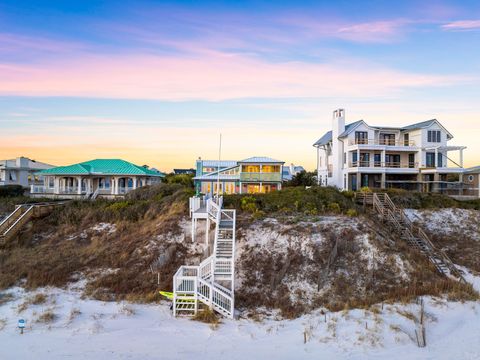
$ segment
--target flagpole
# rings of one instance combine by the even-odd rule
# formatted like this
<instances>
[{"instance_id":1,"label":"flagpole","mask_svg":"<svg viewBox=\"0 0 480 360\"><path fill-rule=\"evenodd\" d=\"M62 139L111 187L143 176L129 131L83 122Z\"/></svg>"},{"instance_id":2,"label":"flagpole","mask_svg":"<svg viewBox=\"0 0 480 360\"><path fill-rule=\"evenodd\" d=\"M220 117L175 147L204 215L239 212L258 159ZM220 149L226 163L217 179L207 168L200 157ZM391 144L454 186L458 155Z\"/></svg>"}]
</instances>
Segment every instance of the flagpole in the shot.
<instances>
[{"instance_id":1,"label":"flagpole","mask_svg":"<svg viewBox=\"0 0 480 360\"><path fill-rule=\"evenodd\" d=\"M220 175L220 167L221 155L222 139L222 135L220 132L219 141L219 160L217 170L217 202L219 198L219 193Z\"/></svg>"}]
</instances>

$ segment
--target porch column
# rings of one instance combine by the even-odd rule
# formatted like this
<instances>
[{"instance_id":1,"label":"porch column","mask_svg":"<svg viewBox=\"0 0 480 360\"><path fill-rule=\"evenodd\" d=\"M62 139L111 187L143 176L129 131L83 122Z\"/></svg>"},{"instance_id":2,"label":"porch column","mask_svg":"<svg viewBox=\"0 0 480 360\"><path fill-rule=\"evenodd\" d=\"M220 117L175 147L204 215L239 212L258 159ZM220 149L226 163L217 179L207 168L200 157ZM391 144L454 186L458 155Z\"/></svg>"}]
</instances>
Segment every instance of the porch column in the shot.
<instances>
[{"instance_id":1,"label":"porch column","mask_svg":"<svg viewBox=\"0 0 480 360\"><path fill-rule=\"evenodd\" d=\"M357 191L360 191L361 187L361 177L362 175L359 171L357 174L356 181Z\"/></svg>"},{"instance_id":2,"label":"porch column","mask_svg":"<svg viewBox=\"0 0 480 360\"><path fill-rule=\"evenodd\" d=\"M462 169L464 167L463 160L463 150L465 149L460 149L460 165Z\"/></svg>"},{"instance_id":3,"label":"porch column","mask_svg":"<svg viewBox=\"0 0 480 360\"><path fill-rule=\"evenodd\" d=\"M259 189L260 193L262 193L262 190L263 186L262 182L260 182Z\"/></svg>"},{"instance_id":4,"label":"porch column","mask_svg":"<svg viewBox=\"0 0 480 360\"><path fill-rule=\"evenodd\" d=\"M436 168L440 167L437 165L439 165L438 160L438 148L435 148L435 157L434 161L435 167Z\"/></svg>"},{"instance_id":5,"label":"porch column","mask_svg":"<svg viewBox=\"0 0 480 360\"><path fill-rule=\"evenodd\" d=\"M77 194L81 195L82 191L82 177L77 177L77 182L78 186L77 190Z\"/></svg>"},{"instance_id":6,"label":"porch column","mask_svg":"<svg viewBox=\"0 0 480 360\"><path fill-rule=\"evenodd\" d=\"M137 177L134 177L133 180L133 189L136 189L137 187Z\"/></svg>"},{"instance_id":7,"label":"porch column","mask_svg":"<svg viewBox=\"0 0 480 360\"><path fill-rule=\"evenodd\" d=\"M386 167L386 151L384 150L382 150L381 155L381 167Z\"/></svg>"},{"instance_id":8,"label":"porch column","mask_svg":"<svg viewBox=\"0 0 480 360\"><path fill-rule=\"evenodd\" d=\"M55 176L54 179L54 192L55 194L59 194L60 186L60 178L59 178Z\"/></svg>"},{"instance_id":9,"label":"porch column","mask_svg":"<svg viewBox=\"0 0 480 360\"><path fill-rule=\"evenodd\" d=\"M357 152L357 168L361 167L360 166L360 150L358 147Z\"/></svg>"},{"instance_id":10,"label":"porch column","mask_svg":"<svg viewBox=\"0 0 480 360\"><path fill-rule=\"evenodd\" d=\"M386 188L386 173L384 172L382 172L381 177L381 188L384 189Z\"/></svg>"}]
</instances>

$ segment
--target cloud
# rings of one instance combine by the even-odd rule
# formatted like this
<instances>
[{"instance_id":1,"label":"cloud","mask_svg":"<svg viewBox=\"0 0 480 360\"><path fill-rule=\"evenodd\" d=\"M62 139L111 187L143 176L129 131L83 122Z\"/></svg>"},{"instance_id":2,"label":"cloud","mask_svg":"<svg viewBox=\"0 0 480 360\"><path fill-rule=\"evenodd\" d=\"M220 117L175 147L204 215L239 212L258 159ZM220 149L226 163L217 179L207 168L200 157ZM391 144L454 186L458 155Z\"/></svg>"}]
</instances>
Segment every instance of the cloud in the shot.
<instances>
[{"instance_id":1,"label":"cloud","mask_svg":"<svg viewBox=\"0 0 480 360\"><path fill-rule=\"evenodd\" d=\"M458 20L460 21L455 21L442 25L443 30L463 31L480 30L480 20Z\"/></svg>"},{"instance_id":2,"label":"cloud","mask_svg":"<svg viewBox=\"0 0 480 360\"><path fill-rule=\"evenodd\" d=\"M338 29L337 36L344 39L359 42L389 42L398 39L404 32L404 27L408 22L404 20L394 20L390 21L378 21L355 24L342 27Z\"/></svg>"},{"instance_id":3,"label":"cloud","mask_svg":"<svg viewBox=\"0 0 480 360\"><path fill-rule=\"evenodd\" d=\"M349 96L353 97L380 96L407 88L451 85L465 81L462 77L452 76L419 74L379 67L375 64L337 60L331 63L312 63L297 61L278 62L274 63L258 58L244 55L215 52L216 53L182 56L135 55L96 56L92 55L82 55L76 59L52 60L42 64L32 64L0 65L0 95L40 96L63 96L171 100L218 100L259 97L316 97Z\"/></svg>"}]
</instances>

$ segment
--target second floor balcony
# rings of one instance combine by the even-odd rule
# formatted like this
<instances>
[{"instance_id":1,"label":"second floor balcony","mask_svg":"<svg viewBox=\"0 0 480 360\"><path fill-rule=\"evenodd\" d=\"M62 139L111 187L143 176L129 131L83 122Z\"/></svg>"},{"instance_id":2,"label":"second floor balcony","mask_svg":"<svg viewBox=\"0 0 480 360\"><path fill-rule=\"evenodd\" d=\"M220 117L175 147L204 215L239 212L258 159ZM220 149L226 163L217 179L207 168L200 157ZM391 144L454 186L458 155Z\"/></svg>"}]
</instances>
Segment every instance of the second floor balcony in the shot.
<instances>
[{"instance_id":1,"label":"second floor balcony","mask_svg":"<svg viewBox=\"0 0 480 360\"><path fill-rule=\"evenodd\" d=\"M244 172L240 173L240 181L245 182L251 181L256 182L281 182L282 180L282 176L280 172Z\"/></svg>"},{"instance_id":2,"label":"second floor balcony","mask_svg":"<svg viewBox=\"0 0 480 360\"><path fill-rule=\"evenodd\" d=\"M415 147L416 145L414 141L410 140L399 140L387 138L371 139L361 138L349 139L348 145L352 146L355 145L368 145L383 146L406 147Z\"/></svg>"},{"instance_id":3,"label":"second floor balcony","mask_svg":"<svg viewBox=\"0 0 480 360\"><path fill-rule=\"evenodd\" d=\"M352 168L362 167L363 168L409 168L414 169L419 167L419 166L418 162L395 162L391 161L387 162L369 161L354 161L349 163L349 167Z\"/></svg>"}]
</instances>

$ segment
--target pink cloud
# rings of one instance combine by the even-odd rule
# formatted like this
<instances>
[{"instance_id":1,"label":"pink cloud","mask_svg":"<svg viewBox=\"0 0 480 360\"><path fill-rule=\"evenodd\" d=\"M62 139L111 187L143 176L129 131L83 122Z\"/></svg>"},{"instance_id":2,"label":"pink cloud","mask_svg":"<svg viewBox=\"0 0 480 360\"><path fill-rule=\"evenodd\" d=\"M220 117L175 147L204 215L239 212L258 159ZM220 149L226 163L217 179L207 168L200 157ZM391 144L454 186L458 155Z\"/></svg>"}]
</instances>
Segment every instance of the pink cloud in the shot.
<instances>
[{"instance_id":1,"label":"pink cloud","mask_svg":"<svg viewBox=\"0 0 480 360\"><path fill-rule=\"evenodd\" d=\"M176 100L196 99L215 100L250 97L294 97L349 96L357 97L372 96L380 96L409 87L439 86L457 83L465 79L456 77L435 75L425 75L392 70L369 64L359 64L352 61L321 64L298 62L271 63L257 58L243 55L212 52L208 54L202 54L181 57L145 55L102 56L82 55L77 58L47 62L41 65L0 65L0 94L9 95L106 97L111 98L134 98Z\"/></svg>"},{"instance_id":2,"label":"pink cloud","mask_svg":"<svg viewBox=\"0 0 480 360\"><path fill-rule=\"evenodd\" d=\"M403 27L409 22L402 20L394 20L392 21L378 21L349 25L338 29L337 36L344 39L360 42L385 42L397 39L404 31Z\"/></svg>"},{"instance_id":3,"label":"pink cloud","mask_svg":"<svg viewBox=\"0 0 480 360\"><path fill-rule=\"evenodd\" d=\"M446 30L457 30L461 31L476 30L480 30L480 20L458 20L460 21L455 21L442 25L442 28Z\"/></svg>"},{"instance_id":4,"label":"pink cloud","mask_svg":"<svg viewBox=\"0 0 480 360\"><path fill-rule=\"evenodd\" d=\"M55 40L46 38L26 36L8 33L0 33L0 51L3 52L20 53L30 51L64 53L70 51L84 49L84 45L70 41Z\"/></svg>"}]
</instances>

